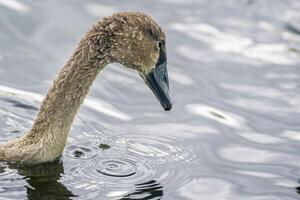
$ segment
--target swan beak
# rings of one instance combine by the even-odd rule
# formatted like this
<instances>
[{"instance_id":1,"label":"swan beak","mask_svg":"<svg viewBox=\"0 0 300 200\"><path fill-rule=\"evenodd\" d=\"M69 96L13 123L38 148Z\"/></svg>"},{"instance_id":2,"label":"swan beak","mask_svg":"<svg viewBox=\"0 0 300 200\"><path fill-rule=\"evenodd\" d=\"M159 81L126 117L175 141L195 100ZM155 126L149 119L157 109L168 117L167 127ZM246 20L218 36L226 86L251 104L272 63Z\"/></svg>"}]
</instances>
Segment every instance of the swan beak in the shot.
<instances>
[{"instance_id":1,"label":"swan beak","mask_svg":"<svg viewBox=\"0 0 300 200\"><path fill-rule=\"evenodd\" d=\"M172 109L172 103L171 99L169 95L169 83L166 62L165 62L158 64L154 69L144 76L143 77L146 83L155 95L166 112Z\"/></svg>"}]
</instances>

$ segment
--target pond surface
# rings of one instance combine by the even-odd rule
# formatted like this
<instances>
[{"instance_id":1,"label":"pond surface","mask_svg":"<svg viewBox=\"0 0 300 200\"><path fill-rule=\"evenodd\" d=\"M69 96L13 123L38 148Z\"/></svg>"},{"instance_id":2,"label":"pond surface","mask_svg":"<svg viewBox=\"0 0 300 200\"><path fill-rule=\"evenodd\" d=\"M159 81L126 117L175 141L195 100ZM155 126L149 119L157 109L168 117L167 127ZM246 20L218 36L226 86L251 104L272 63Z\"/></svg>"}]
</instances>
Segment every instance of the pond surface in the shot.
<instances>
[{"instance_id":1,"label":"pond surface","mask_svg":"<svg viewBox=\"0 0 300 200\"><path fill-rule=\"evenodd\" d=\"M118 1L74 0L70 1L52 0L37 1L29 0L0 0L0 141L19 137L31 126L43 97L59 70L63 66L79 39L96 20L117 11L143 11L153 16L167 32L168 63L171 93L174 104L171 112L164 112L154 96L137 74L118 65L109 65L98 77L87 100L81 109L73 125L68 144L60 161L31 167L13 166L0 162L0 199L116 199L221 200L225 199L262 200L291 200L300 198L300 85L300 2L296 0L273 1L253 0L188 0Z\"/></svg>"}]
</instances>

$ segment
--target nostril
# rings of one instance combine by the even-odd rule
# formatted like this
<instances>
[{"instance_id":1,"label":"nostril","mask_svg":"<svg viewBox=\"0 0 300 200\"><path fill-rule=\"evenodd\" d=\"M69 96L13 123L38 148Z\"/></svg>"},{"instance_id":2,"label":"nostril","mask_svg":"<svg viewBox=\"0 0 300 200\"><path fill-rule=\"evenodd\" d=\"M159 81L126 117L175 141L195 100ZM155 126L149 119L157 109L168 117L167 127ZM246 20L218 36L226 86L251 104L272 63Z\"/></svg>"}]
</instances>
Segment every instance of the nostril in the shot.
<instances>
[{"instance_id":1,"label":"nostril","mask_svg":"<svg viewBox=\"0 0 300 200\"><path fill-rule=\"evenodd\" d=\"M163 78L163 80L167 85L167 77L165 75Z\"/></svg>"}]
</instances>

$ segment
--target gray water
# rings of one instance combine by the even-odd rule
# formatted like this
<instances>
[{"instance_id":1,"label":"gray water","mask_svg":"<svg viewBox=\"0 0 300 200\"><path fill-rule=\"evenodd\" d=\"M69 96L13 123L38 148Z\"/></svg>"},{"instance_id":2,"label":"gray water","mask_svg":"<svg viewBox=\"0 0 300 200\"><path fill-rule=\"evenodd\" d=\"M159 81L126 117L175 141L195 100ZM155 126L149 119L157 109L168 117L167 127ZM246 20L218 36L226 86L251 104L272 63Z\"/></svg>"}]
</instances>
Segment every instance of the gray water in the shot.
<instances>
[{"instance_id":1,"label":"gray water","mask_svg":"<svg viewBox=\"0 0 300 200\"><path fill-rule=\"evenodd\" d=\"M98 77L88 98L78 114L71 131L67 146L60 161L31 167L15 166L0 162L0 199L107 199L230 200L234 199L253 200L284 200L299 199L300 191L300 123L299 67L300 61L300 0L260 0L180 0L131 0L127 1L93 0L45 0L41 1L25 0L0 0L0 142L21 136L32 124L42 99L59 70L63 66L78 41L89 27L98 19L118 11L143 11L153 16L166 31L171 95L174 103L172 112L164 112L154 96L135 72L126 69L118 65L109 65Z\"/></svg>"}]
</instances>

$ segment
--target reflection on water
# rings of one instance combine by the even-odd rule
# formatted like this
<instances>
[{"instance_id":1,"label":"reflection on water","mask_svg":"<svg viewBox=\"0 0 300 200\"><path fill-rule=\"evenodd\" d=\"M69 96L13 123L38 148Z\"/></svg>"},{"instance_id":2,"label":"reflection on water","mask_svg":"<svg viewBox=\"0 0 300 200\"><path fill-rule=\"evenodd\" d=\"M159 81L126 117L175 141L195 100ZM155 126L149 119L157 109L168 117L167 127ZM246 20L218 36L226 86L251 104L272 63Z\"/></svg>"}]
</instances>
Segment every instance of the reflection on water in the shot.
<instances>
[{"instance_id":1,"label":"reflection on water","mask_svg":"<svg viewBox=\"0 0 300 200\"><path fill-rule=\"evenodd\" d=\"M194 179L180 189L180 193L182 196L192 200L207 199L215 200L222 199L233 199L235 198L230 195L230 190L231 192L233 185L228 182L220 179L212 178L205 178L201 179Z\"/></svg>"},{"instance_id":2,"label":"reflection on water","mask_svg":"<svg viewBox=\"0 0 300 200\"><path fill-rule=\"evenodd\" d=\"M71 197L76 197L76 195L73 195L59 180L64 171L62 162L55 163L50 163L39 165L27 167L22 167L18 168L18 173L22 176L24 176L24 180L29 184L25 186L27 191L27 198L31 200L38 199L71 199Z\"/></svg>"},{"instance_id":3,"label":"reflection on water","mask_svg":"<svg viewBox=\"0 0 300 200\"><path fill-rule=\"evenodd\" d=\"M136 187L135 191L131 193L126 195L119 200L134 200L141 199L148 200L150 199L155 200L161 199L161 198L163 195L163 189L161 185L154 180L149 181L144 183L134 185L136 186Z\"/></svg>"},{"instance_id":4,"label":"reflection on water","mask_svg":"<svg viewBox=\"0 0 300 200\"><path fill-rule=\"evenodd\" d=\"M299 195L300 195L300 186L295 188L297 189L296 190ZM300 185L300 180L298 181L299 183Z\"/></svg>"},{"instance_id":5,"label":"reflection on water","mask_svg":"<svg viewBox=\"0 0 300 200\"><path fill-rule=\"evenodd\" d=\"M263 150L256 149L247 147L237 146L229 146L231 147L226 147L220 151L220 155L224 158L228 160L233 161L245 163L257 163L264 162L266 163L276 159L277 158L281 156L274 153Z\"/></svg>"},{"instance_id":6,"label":"reflection on water","mask_svg":"<svg viewBox=\"0 0 300 200\"><path fill-rule=\"evenodd\" d=\"M38 108L35 107L27 104L25 104L16 100L10 99L4 99L4 101L5 101L12 104L12 106L21 108L25 109L36 110L37 112Z\"/></svg>"},{"instance_id":7,"label":"reflection on water","mask_svg":"<svg viewBox=\"0 0 300 200\"><path fill-rule=\"evenodd\" d=\"M40 1L0 0L0 142L19 137L30 128L43 97L60 68L69 56L81 36L97 19L117 11L130 10L144 11L154 16L167 33L168 59L171 95L174 100L172 112L163 112L154 97L137 74L114 63L102 71L74 122L67 146L59 162L28 167L12 166L0 162L0 199L125 199L201 199L218 200L222 199L265 200L299 200L300 135L299 122L300 114L299 77L300 51L299 0L290 0L269 2L256 0L227 1L211 0L193 0L183 1L175 0L151 1L139 0L119 1L97 0L86 1L80 0L73 1L49 0Z\"/></svg>"},{"instance_id":8,"label":"reflection on water","mask_svg":"<svg viewBox=\"0 0 300 200\"><path fill-rule=\"evenodd\" d=\"M21 193L25 190L27 199L33 200L40 199L70 199L71 197L75 197L59 180L64 171L62 162L54 162L50 163L25 167L24 166L8 165L3 164L0 169L0 180L2 184L1 187L0 193L7 197L9 199L25 196Z\"/></svg>"},{"instance_id":9,"label":"reflection on water","mask_svg":"<svg viewBox=\"0 0 300 200\"><path fill-rule=\"evenodd\" d=\"M4 6L13 10L15 10L21 12L28 12L30 10L28 6L17 0L5 1L7 0L0 0L0 5Z\"/></svg>"},{"instance_id":10,"label":"reflection on water","mask_svg":"<svg viewBox=\"0 0 300 200\"><path fill-rule=\"evenodd\" d=\"M286 29L291 32L295 34L296 34L300 35L300 30L291 24L287 23L285 26Z\"/></svg>"},{"instance_id":11,"label":"reflection on water","mask_svg":"<svg viewBox=\"0 0 300 200\"><path fill-rule=\"evenodd\" d=\"M192 113L198 115L203 116L208 118L213 119L219 122L227 125L236 127L240 125L238 124L241 124L241 119L239 123L232 117L230 117L230 115L225 113L220 110L204 105L187 105L187 110Z\"/></svg>"},{"instance_id":12,"label":"reflection on water","mask_svg":"<svg viewBox=\"0 0 300 200\"><path fill-rule=\"evenodd\" d=\"M186 34L192 38L196 39L209 44L213 50L226 53L233 53L246 57L244 58L259 60L263 61L267 63L280 64L293 64L297 63L298 55L290 53L287 45L283 43L269 44L262 44L264 43L255 44L253 40L249 38L232 34L229 34L225 32L222 32L215 27L207 24L189 24L191 25L183 24L173 24L172 27L175 30L180 31ZM179 49L182 54L187 54L188 49ZM190 55L193 55L191 50L189 49ZM199 58L194 57L195 60ZM187 33L186 30L190 30Z\"/></svg>"}]
</instances>

